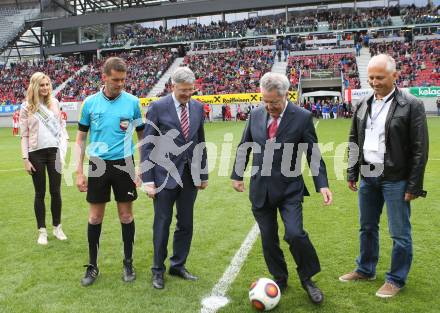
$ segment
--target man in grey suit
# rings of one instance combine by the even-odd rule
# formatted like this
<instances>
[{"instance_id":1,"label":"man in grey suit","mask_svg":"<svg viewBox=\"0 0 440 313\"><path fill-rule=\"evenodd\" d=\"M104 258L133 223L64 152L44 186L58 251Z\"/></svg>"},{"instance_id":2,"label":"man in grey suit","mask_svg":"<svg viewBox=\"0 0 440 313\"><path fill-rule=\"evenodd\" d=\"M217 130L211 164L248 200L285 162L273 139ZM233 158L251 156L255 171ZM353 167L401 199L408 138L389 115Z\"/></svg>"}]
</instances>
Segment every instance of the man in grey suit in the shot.
<instances>
[{"instance_id":1,"label":"man in grey suit","mask_svg":"<svg viewBox=\"0 0 440 313\"><path fill-rule=\"evenodd\" d=\"M167 247L174 203L176 204L177 216L177 222L173 242L173 254L170 259L169 274L188 280L197 280L197 277L186 271L185 264L189 253L193 231L193 209L198 190L203 190L208 186L207 163L207 155L204 146L205 139L204 130L204 112L202 104L192 99L195 77L193 72L187 67L180 67L172 74L172 93L150 104L147 114L147 122L144 132L144 137L146 141L141 150L141 166L143 187L148 196L153 199L154 209L153 241L154 247L154 259L152 268L153 278L153 287L157 289L164 289L164 273L166 269L164 262L167 256Z\"/></svg>"},{"instance_id":2,"label":"man in grey suit","mask_svg":"<svg viewBox=\"0 0 440 313\"><path fill-rule=\"evenodd\" d=\"M280 212L285 228L285 240L289 245L290 250L297 265L297 271L303 287L313 303L321 303L324 299L321 291L310 279L320 271L320 263L315 250L307 234L303 228L302 208L303 196L309 195L301 174L301 157L304 152L312 172L316 191L322 194L325 205L330 205L332 201L332 194L328 187L328 183L325 165L321 157L319 150L311 113L295 105L288 100L289 81L285 75L274 73L267 73L261 78L260 85L262 96L262 101L264 105L252 110L239 145L233 172L231 176L233 188L239 192L245 191L243 175L249 159L250 151L253 150L253 164L250 182L249 198L252 204L252 212L259 226L262 240L263 252L268 269L283 292L287 287L288 271L284 256L279 244L277 216L277 208Z\"/></svg>"}]
</instances>

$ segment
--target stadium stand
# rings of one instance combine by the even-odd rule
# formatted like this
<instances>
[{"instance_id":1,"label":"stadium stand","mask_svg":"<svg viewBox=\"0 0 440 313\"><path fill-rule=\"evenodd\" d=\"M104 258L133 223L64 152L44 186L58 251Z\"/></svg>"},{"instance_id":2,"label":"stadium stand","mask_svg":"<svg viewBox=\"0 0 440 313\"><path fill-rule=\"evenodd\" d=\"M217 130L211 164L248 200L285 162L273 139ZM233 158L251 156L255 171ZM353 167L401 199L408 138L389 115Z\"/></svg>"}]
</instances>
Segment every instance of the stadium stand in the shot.
<instances>
[{"instance_id":1,"label":"stadium stand","mask_svg":"<svg viewBox=\"0 0 440 313\"><path fill-rule=\"evenodd\" d=\"M216 94L241 93L246 93L259 92L259 88L258 84L260 77L271 70L273 63L273 53L269 50L263 50L249 51L236 50L223 53L196 54L186 56L183 62L182 66L188 66L194 71L196 78L195 86L199 94L207 95ZM160 95L170 92L171 88L171 82L168 82L164 90Z\"/></svg>"},{"instance_id":2,"label":"stadium stand","mask_svg":"<svg viewBox=\"0 0 440 313\"><path fill-rule=\"evenodd\" d=\"M117 56L126 60L129 70L127 74L126 87L127 91L139 97L146 97L148 93L172 63L175 57L169 49L150 49L146 50L118 53L112 53L105 56ZM101 67L104 60L95 60L88 65L88 69L72 79L61 92L58 97L64 101L70 101L83 100L89 95L99 90L101 83Z\"/></svg>"},{"instance_id":3,"label":"stadium stand","mask_svg":"<svg viewBox=\"0 0 440 313\"><path fill-rule=\"evenodd\" d=\"M132 48L147 45L194 41L186 47L195 51L214 49L212 52L185 56L183 64L191 66L196 73L198 94L242 93L258 91L257 81L262 74L271 70L276 52L268 49L287 49L287 54L311 50L326 50L318 57L305 55L291 56L288 61L287 72L292 83L292 89L298 88L301 75L309 75L311 70L331 70L340 75L342 88L360 88L358 67L354 53L341 53L337 49L346 48L353 49L355 42L362 42L367 46L369 39L383 38L397 40L387 43L370 43L370 55L386 52L396 57L401 76L398 81L401 87L438 85L440 71L438 54L439 41L400 42L403 36L403 27L388 29L399 16L404 24L414 24L439 22L438 7L417 7L413 5L408 7L372 8L360 8L355 12L349 8L322 10L287 11L280 14L259 16L231 22L212 22L206 25L196 23L165 28L148 28L137 22L115 25L111 37L102 43L102 48ZM0 103L18 103L23 99L29 75L36 70L46 72L53 80L54 89L72 77L58 96L63 101L81 100L99 89L101 84L100 69L103 60L94 60L88 65L77 58L70 57L62 60L18 63L0 67L2 89L0 89ZM145 97L176 58L169 49L153 47L148 50L134 50L127 52L102 51L103 56L116 55L125 58L130 68L126 89L139 97ZM1 22L0 43L3 31L10 36L14 32L7 22L14 19L23 24L24 11L14 7L0 9ZM418 32L425 35L435 34L437 28L413 29L414 36ZM245 51L244 47L260 47L259 51ZM78 75L74 75L84 64L89 67ZM168 82L161 95L171 90ZM287 37L271 36L285 33L293 33ZM227 52L219 52L218 49L232 49ZM318 29L327 31L317 33ZM383 32L377 29L383 27Z\"/></svg>"},{"instance_id":4,"label":"stadium stand","mask_svg":"<svg viewBox=\"0 0 440 313\"><path fill-rule=\"evenodd\" d=\"M331 12L326 18L329 24L330 30L354 29L357 28L366 28L373 27L390 26L392 25L391 16L388 8L381 9L363 10L358 13L345 14L341 14L336 12Z\"/></svg>"},{"instance_id":5,"label":"stadium stand","mask_svg":"<svg viewBox=\"0 0 440 313\"><path fill-rule=\"evenodd\" d=\"M10 103L12 104L19 103L23 100L29 81L30 76L35 72L40 71L46 73L52 80L53 90L65 81L77 71L79 70L82 65L81 59L75 57L71 57L60 60L50 60L34 62L25 62L13 64L8 68L4 67L0 68L0 85L2 86L0 89L0 103Z\"/></svg>"},{"instance_id":6,"label":"stadium stand","mask_svg":"<svg viewBox=\"0 0 440 313\"><path fill-rule=\"evenodd\" d=\"M419 24L432 23L436 23L440 22L440 15L438 14L439 6L432 6L428 5L424 7L416 7L413 3L413 5L406 7L401 10L401 17L404 24Z\"/></svg>"},{"instance_id":7,"label":"stadium stand","mask_svg":"<svg viewBox=\"0 0 440 313\"><path fill-rule=\"evenodd\" d=\"M250 34L253 36L302 32L311 32L318 31L318 22L328 22L328 30L361 29L365 29L373 27L384 27L393 25L391 15L397 9L384 7L371 9L360 8L356 13L349 9L343 11L334 9L324 13L315 13L310 15L296 12L289 12L286 23L285 14L281 14L251 18L233 22L212 22L208 25L203 25L198 23L176 26L167 30L162 27L156 28L145 28L140 24L131 24L119 26L114 36L107 39L103 45L104 48L120 47L124 45L131 39L131 46L137 46L169 42L176 42L213 39L243 37ZM440 17L437 13L439 7L420 7L411 6L400 9L402 21L406 24L414 24L435 23L440 21Z\"/></svg>"},{"instance_id":8,"label":"stadium stand","mask_svg":"<svg viewBox=\"0 0 440 313\"><path fill-rule=\"evenodd\" d=\"M396 61L396 65L399 72L399 76L397 83L400 87L423 86L434 86L439 84L440 78L440 40L425 41L407 42L371 43L370 46L370 50L371 56L381 53L386 53L394 57Z\"/></svg>"},{"instance_id":9,"label":"stadium stand","mask_svg":"<svg viewBox=\"0 0 440 313\"><path fill-rule=\"evenodd\" d=\"M318 56L313 56L309 55L303 56L292 56L288 58L287 74L291 83L291 89L293 90L297 89L301 75L310 76L310 72L314 70L328 70L333 71L335 76L342 73L346 88L351 88L355 89L360 88L359 74L358 72L356 60L354 54L321 54Z\"/></svg>"},{"instance_id":10,"label":"stadium stand","mask_svg":"<svg viewBox=\"0 0 440 313\"><path fill-rule=\"evenodd\" d=\"M159 43L201 40L244 37L250 34L253 36L259 35L280 34L286 32L286 22L282 15L276 15L274 16L264 16L256 18L252 18L234 22L213 22L208 25L202 25L197 23L185 25L176 26L166 30L161 26L158 28L144 28L140 24L126 25L119 27L116 35L108 39L103 45L104 48L123 46L127 41L131 39L131 46L138 46ZM311 32L317 30L317 19L305 16L301 17L289 15L287 25L291 31Z\"/></svg>"},{"instance_id":11,"label":"stadium stand","mask_svg":"<svg viewBox=\"0 0 440 313\"><path fill-rule=\"evenodd\" d=\"M140 46L158 43L171 42L212 39L238 37L245 36L247 28L247 21L240 21L231 23L224 22L212 23L209 25L193 24L176 26L166 30L162 26L158 28L151 28L143 27L140 24L126 25L119 27L118 32L112 39L107 41L104 45L104 47L108 47L121 46L131 39L131 46Z\"/></svg>"},{"instance_id":12,"label":"stadium stand","mask_svg":"<svg viewBox=\"0 0 440 313\"><path fill-rule=\"evenodd\" d=\"M130 38L129 36L124 33L121 33L108 38L107 39L102 45L103 48L112 48L121 47L125 45L128 41Z\"/></svg>"}]
</instances>

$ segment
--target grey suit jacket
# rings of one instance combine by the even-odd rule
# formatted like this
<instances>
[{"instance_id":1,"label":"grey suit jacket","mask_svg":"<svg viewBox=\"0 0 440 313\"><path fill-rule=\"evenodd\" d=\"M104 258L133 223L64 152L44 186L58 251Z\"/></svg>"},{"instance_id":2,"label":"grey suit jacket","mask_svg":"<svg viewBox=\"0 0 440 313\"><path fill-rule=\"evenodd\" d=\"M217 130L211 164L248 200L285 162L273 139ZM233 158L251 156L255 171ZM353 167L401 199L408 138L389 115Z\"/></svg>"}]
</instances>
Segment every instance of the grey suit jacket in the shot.
<instances>
[{"instance_id":1,"label":"grey suit jacket","mask_svg":"<svg viewBox=\"0 0 440 313\"><path fill-rule=\"evenodd\" d=\"M267 200L275 204L288 199L303 201L303 196L309 195L301 174L301 158L303 151L312 170L314 183L317 192L324 187L328 187L328 183L325 164L317 146L317 138L311 113L289 102L279 125L276 136L276 141L268 141L267 134L268 113L263 105L251 111L250 117L244 130L242 138L238 148L231 179L238 180L243 180L243 174L248 162L251 150L253 150L253 160L252 164L254 168L250 181L249 198L254 207L261 208ZM272 162L268 162L272 153L273 157ZM255 146L249 147L252 141Z\"/></svg>"}]
</instances>

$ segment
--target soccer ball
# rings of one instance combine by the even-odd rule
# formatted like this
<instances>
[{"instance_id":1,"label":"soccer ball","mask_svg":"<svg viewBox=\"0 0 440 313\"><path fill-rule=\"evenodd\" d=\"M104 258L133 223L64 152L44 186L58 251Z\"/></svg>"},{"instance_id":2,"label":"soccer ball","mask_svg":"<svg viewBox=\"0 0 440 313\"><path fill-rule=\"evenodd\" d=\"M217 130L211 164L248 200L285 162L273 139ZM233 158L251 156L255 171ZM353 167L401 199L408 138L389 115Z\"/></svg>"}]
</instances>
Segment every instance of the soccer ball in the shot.
<instances>
[{"instance_id":1,"label":"soccer ball","mask_svg":"<svg viewBox=\"0 0 440 313\"><path fill-rule=\"evenodd\" d=\"M281 294L280 290L278 286L273 280L266 278L261 278L251 284L249 292L249 299L252 305L256 310L261 311L268 311L274 308L278 304L280 300Z\"/></svg>"}]
</instances>

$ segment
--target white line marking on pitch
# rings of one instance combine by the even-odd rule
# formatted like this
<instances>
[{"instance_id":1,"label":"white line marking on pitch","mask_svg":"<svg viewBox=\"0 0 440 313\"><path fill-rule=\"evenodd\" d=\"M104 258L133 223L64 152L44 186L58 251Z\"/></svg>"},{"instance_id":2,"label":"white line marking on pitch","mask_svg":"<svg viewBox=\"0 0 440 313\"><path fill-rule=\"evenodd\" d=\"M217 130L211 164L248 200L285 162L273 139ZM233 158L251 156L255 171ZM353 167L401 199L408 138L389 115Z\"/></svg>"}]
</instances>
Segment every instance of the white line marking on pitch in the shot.
<instances>
[{"instance_id":1,"label":"white line marking on pitch","mask_svg":"<svg viewBox=\"0 0 440 313\"><path fill-rule=\"evenodd\" d=\"M0 169L0 172L6 172L19 171L23 170L23 171L25 170L24 167L23 168L19 168L7 169Z\"/></svg>"},{"instance_id":2,"label":"white line marking on pitch","mask_svg":"<svg viewBox=\"0 0 440 313\"><path fill-rule=\"evenodd\" d=\"M246 258L253 245L256 240L259 233L259 229L257 224L254 225L246 237L241 246L234 256L230 264L223 274L221 278L213 288L209 296L202 299L201 304L202 304L201 313L214 313L229 303L229 299L225 296L230 286L237 277Z\"/></svg>"}]
</instances>

